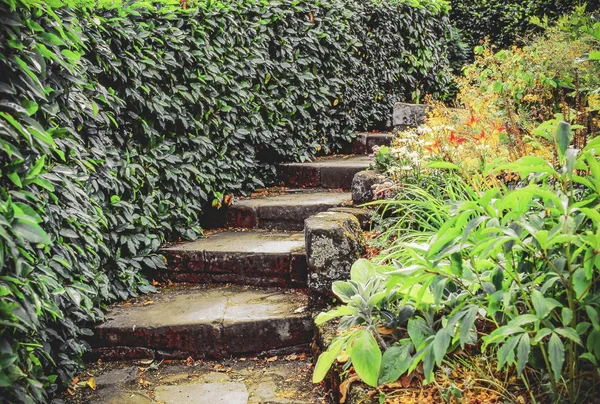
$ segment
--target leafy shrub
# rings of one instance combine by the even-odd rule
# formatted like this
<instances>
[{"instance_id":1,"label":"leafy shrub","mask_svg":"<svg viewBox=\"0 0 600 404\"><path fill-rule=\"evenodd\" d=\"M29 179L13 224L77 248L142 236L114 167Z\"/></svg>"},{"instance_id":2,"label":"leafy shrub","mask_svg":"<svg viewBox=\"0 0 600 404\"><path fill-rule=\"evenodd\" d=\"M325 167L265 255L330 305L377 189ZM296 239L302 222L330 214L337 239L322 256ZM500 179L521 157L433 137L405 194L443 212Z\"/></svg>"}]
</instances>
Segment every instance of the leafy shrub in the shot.
<instances>
[{"instance_id":1,"label":"leafy shrub","mask_svg":"<svg viewBox=\"0 0 600 404\"><path fill-rule=\"evenodd\" d=\"M456 99L459 109L450 109L440 102L434 102L425 124L418 128L397 132L393 148L380 151L376 157L380 170L387 173L397 182L421 184L427 175L426 163L438 160L459 164L470 173L468 180L498 158L514 161L523 156L534 154L551 159L553 148L542 138L534 134L540 122L552 119L559 113L562 118L579 126L573 143L581 149L598 131L598 121L595 117L600 106L597 90L600 86L600 64L594 63L598 41L598 25L579 8L573 15L562 18L552 27L543 24L545 31L522 48L514 47L494 53L489 47L480 47L475 62L465 67L463 76L457 78L458 93Z\"/></svg>"},{"instance_id":2,"label":"leafy shrub","mask_svg":"<svg viewBox=\"0 0 600 404\"><path fill-rule=\"evenodd\" d=\"M381 126L393 102L407 97L416 89L442 94L447 85L446 60L447 9L433 0L366 2L343 1L331 4L309 1L200 3L183 11L174 1L127 3L116 6L63 7L60 2L1 0L0 5L0 138L2 149L0 191L0 396L10 402L45 402L61 383L69 382L87 345L82 338L91 334L90 324L101 320L105 303L152 290L142 272L164 266L163 258L156 253L162 241L200 236L199 218L205 204L226 194L247 192L271 179L276 161L306 160L322 148L335 148L351 139L353 130Z\"/></svg>"},{"instance_id":3,"label":"leafy shrub","mask_svg":"<svg viewBox=\"0 0 600 404\"><path fill-rule=\"evenodd\" d=\"M434 365L440 366L448 354L467 345L480 346L497 364L498 369L509 371L514 367L526 386L550 382L552 394L579 403L593 395L598 373L600 323L598 302L600 273L599 247L600 197L598 190L600 171L600 138L594 139L582 150L567 147L572 139L571 126L564 122L548 122L542 128L557 149L558 167L540 157L526 156L516 162L498 166L495 170L512 170L528 180L514 189L495 186L473 198L448 204L443 219L426 242L419 244L403 244L404 254L386 265L375 266L367 261L358 261L353 268L350 281L335 283L332 289L346 305L318 316L317 323L341 316L340 326L349 330L331 345L331 350L348 349L357 373L367 384L374 385L393 381L405 372L409 373L422 362L426 380L432 381ZM330 366L327 354L316 366L314 379L319 380ZM366 369L361 363L365 357L376 364ZM382 334L381 326L393 330ZM479 342L478 334L483 334L483 346ZM386 349L382 356L379 345Z\"/></svg>"},{"instance_id":4,"label":"leafy shrub","mask_svg":"<svg viewBox=\"0 0 600 404\"><path fill-rule=\"evenodd\" d=\"M534 0L525 2L517 0L487 0L483 1L471 0L451 0L451 20L463 33L467 40L473 46L477 45L486 38L493 44L500 48L508 48L523 39L529 31L536 29L536 25L531 22L531 18L542 18L546 16L549 20L554 20L561 16L570 12L580 3L572 0ZM589 11L597 10L600 5L597 0L587 0L587 7Z\"/></svg>"}]
</instances>

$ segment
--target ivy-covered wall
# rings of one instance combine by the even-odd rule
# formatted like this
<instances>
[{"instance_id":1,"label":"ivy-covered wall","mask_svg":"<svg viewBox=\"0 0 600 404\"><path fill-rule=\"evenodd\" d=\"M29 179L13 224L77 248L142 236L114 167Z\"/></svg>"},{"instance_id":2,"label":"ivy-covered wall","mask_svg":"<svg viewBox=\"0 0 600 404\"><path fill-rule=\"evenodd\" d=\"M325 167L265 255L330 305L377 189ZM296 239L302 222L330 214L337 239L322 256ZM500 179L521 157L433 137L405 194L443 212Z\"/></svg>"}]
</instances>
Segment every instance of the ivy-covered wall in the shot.
<instances>
[{"instance_id":1,"label":"ivy-covered wall","mask_svg":"<svg viewBox=\"0 0 600 404\"><path fill-rule=\"evenodd\" d=\"M383 126L393 101L409 99L415 90L443 95L449 84L447 61L448 18L445 3L434 0L338 0L327 2L308 0L199 2L188 10L164 3L136 2L113 8L66 7L57 1L0 0L0 398L10 402L47 402L49 396L72 378L82 353L88 348L84 341L92 323L102 319L102 309L108 302L152 290L142 271L164 265L157 251L162 241L201 236L199 219L203 206L226 193L245 193L273 178L275 162L307 160L320 150L336 149L352 138L353 131Z\"/></svg>"}]
</instances>

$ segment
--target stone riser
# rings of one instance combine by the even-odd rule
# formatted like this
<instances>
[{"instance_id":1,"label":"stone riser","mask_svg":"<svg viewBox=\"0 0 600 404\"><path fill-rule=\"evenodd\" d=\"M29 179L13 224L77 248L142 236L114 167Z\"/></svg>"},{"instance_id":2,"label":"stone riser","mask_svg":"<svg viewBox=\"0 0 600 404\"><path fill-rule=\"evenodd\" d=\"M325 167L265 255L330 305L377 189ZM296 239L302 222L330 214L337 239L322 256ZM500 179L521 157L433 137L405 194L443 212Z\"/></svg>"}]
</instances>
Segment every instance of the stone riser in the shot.
<instances>
[{"instance_id":1,"label":"stone riser","mask_svg":"<svg viewBox=\"0 0 600 404\"><path fill-rule=\"evenodd\" d=\"M356 173L363 170L366 167L318 167L304 166L301 164L292 164L282 167L280 174L280 180L284 182L287 186L310 188L343 189L347 190L351 188L353 178Z\"/></svg>"},{"instance_id":2,"label":"stone riser","mask_svg":"<svg viewBox=\"0 0 600 404\"><path fill-rule=\"evenodd\" d=\"M353 177L358 172L364 170L370 166L371 160L366 156L354 156L350 157L321 158L309 163L294 163L284 164L279 167L279 178L285 185L294 187L311 188L342 189L347 190L351 188Z\"/></svg>"},{"instance_id":3,"label":"stone riser","mask_svg":"<svg viewBox=\"0 0 600 404\"><path fill-rule=\"evenodd\" d=\"M185 325L174 327L140 328L126 330L121 328L104 328L97 330L92 342L93 352L87 358L106 361L145 359L185 359L189 357L218 359L233 356L253 355L264 352L279 353L303 351L307 349L314 335L311 316L303 318L281 319L266 319L262 321L232 325L224 327L204 325L197 326ZM282 338L279 329L290 330L286 337Z\"/></svg>"},{"instance_id":4,"label":"stone riser","mask_svg":"<svg viewBox=\"0 0 600 404\"><path fill-rule=\"evenodd\" d=\"M202 251L196 252L174 251L164 251L169 270L157 272L158 277L176 282L199 283L207 284L216 283L226 283L255 286L274 286L298 288L306 287L307 281L307 273L306 256L304 251L287 254L235 252L218 252Z\"/></svg>"}]
</instances>

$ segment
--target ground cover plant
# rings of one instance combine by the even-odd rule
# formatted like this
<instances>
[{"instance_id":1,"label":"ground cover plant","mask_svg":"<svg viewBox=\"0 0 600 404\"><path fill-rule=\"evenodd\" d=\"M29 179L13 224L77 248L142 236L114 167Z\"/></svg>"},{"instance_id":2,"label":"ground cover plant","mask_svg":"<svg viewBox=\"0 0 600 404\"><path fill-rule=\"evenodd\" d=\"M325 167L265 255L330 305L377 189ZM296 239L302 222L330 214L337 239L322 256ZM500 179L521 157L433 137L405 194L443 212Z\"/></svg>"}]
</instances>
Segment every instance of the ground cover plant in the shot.
<instances>
[{"instance_id":1,"label":"ground cover plant","mask_svg":"<svg viewBox=\"0 0 600 404\"><path fill-rule=\"evenodd\" d=\"M287 160L304 161L321 150L337 148L351 139L354 130L382 126L392 103L418 90L443 94L448 85L447 64L447 7L435 1L332 2L299 1L264 2L187 2L184 8L177 2L80 2L1 0L0 5L0 140L2 153L0 183L0 397L11 402L47 402L59 387L69 383L87 346L83 338L91 334L91 324L102 319L102 309L108 302L153 290L144 273L165 265L157 250L164 240L191 239L201 236L200 217L205 205L219 204L226 194L249 192L273 176L275 162Z\"/></svg>"}]
</instances>

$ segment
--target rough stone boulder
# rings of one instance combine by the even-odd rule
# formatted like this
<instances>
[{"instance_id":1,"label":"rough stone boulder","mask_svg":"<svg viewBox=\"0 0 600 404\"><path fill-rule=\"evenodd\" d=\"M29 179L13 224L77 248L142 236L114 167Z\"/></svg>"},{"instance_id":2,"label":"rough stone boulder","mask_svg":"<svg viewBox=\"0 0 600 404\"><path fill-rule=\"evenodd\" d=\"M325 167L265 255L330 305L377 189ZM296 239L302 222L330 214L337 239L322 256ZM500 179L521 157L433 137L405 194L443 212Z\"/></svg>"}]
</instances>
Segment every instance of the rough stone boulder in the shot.
<instances>
[{"instance_id":1,"label":"rough stone boulder","mask_svg":"<svg viewBox=\"0 0 600 404\"><path fill-rule=\"evenodd\" d=\"M354 204L358 205L373 201L374 199L374 194L373 187L377 184L381 183L385 181L385 177L377 171L371 170L358 172L353 179L352 186L352 199Z\"/></svg>"},{"instance_id":2,"label":"rough stone boulder","mask_svg":"<svg viewBox=\"0 0 600 404\"><path fill-rule=\"evenodd\" d=\"M339 280L348 280L352 264L361 257L365 250L365 238L357 218L351 214L336 212L323 212L305 220L305 227L306 249L309 275L308 280L308 285L312 299L311 305L318 305L333 296L331 290L332 282Z\"/></svg>"},{"instance_id":3,"label":"rough stone boulder","mask_svg":"<svg viewBox=\"0 0 600 404\"><path fill-rule=\"evenodd\" d=\"M363 230L369 230L371 226L372 220L372 211L366 208L348 207L338 207L327 210L330 212L346 213L356 217L358 220L360 225Z\"/></svg>"},{"instance_id":4,"label":"rough stone boulder","mask_svg":"<svg viewBox=\"0 0 600 404\"><path fill-rule=\"evenodd\" d=\"M411 127L417 127L425 122L425 118L431 107L427 105L402 103L395 103L393 111L392 123L395 128L404 129Z\"/></svg>"}]
</instances>

